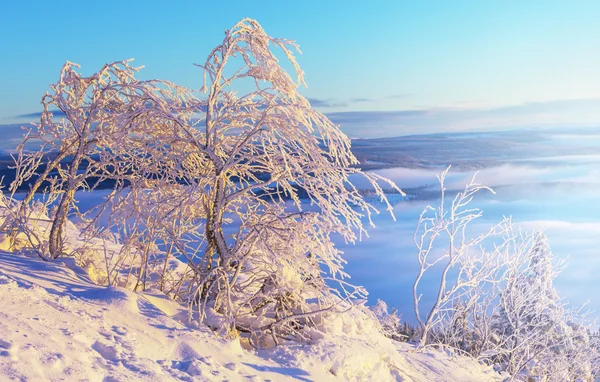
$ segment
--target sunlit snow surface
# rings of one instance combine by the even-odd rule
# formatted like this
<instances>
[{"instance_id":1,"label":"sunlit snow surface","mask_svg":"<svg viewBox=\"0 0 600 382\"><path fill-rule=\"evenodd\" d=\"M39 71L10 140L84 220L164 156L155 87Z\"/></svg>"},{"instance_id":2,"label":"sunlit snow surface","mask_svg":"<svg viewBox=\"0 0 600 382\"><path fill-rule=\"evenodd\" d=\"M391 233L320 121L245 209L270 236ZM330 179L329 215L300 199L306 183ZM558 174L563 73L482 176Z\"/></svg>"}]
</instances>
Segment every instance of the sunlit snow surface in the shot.
<instances>
[{"instance_id":1,"label":"sunlit snow surface","mask_svg":"<svg viewBox=\"0 0 600 382\"><path fill-rule=\"evenodd\" d=\"M489 368L479 365L476 361L430 349L416 354L410 345L393 341L378 333L374 325L357 333L357 325L334 321L331 326L339 329L325 335L313 344L285 343L275 348L257 351L244 349L243 341L220 338L207 327L188 322L186 309L170 300L159 291L134 292L119 287L107 288L93 284L83 269L77 267L72 260L45 262L35 256L29 257L0 251L0 321L0 381L205 381L419 381L447 380L464 381L493 381L502 379Z\"/></svg>"}]
</instances>

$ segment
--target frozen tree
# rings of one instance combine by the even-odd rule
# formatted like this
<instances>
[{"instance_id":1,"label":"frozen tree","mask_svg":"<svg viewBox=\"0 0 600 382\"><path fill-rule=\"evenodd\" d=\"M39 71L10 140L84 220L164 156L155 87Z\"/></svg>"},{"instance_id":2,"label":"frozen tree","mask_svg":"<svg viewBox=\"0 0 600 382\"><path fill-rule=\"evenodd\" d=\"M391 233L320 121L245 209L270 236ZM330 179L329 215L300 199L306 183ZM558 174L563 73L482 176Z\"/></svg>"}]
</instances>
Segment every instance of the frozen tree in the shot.
<instances>
[{"instance_id":1,"label":"frozen tree","mask_svg":"<svg viewBox=\"0 0 600 382\"><path fill-rule=\"evenodd\" d=\"M108 169L98 159L103 149L103 142L109 135L117 133L121 126L115 123L115 117L120 115L131 93L130 86L138 69L130 66L128 60L105 65L100 71L89 77L84 77L76 72L77 65L67 61L61 71L58 82L50 86L51 91L42 98L43 109L39 123L28 129L22 144L18 147L17 170L16 179L11 186L13 193L28 180L32 182L20 208L21 216L26 218L35 194L43 189L47 195L46 206L50 205L57 198L48 235L48 251L51 258L57 259L63 252L63 231L69 214L75 207L75 191L82 189L91 189L108 174ZM31 142L40 146L37 151L27 152L24 147ZM60 114L60 118L53 116L56 108Z\"/></svg>"},{"instance_id":2,"label":"frozen tree","mask_svg":"<svg viewBox=\"0 0 600 382\"><path fill-rule=\"evenodd\" d=\"M302 335L302 328L321 315L349 309L351 299L365 294L364 289L348 284L341 252L332 244L332 234L352 243L366 233L364 222L371 223L371 215L378 212L351 182L354 177L364 177L391 213L382 185L399 190L388 180L355 168L358 162L350 150L350 140L328 118L315 110L297 90L305 81L294 54L298 47L291 41L269 37L255 20L245 19L226 32L223 42L212 51L203 65L205 97L166 81L138 81L127 61L110 64L88 78L75 72L76 65L67 62L51 94L45 95L41 122L28 132L17 162L18 174L13 190L30 180L34 181L21 207L26 218L35 193L45 189L49 198L45 206L53 206L47 251L53 259L64 253L64 227L69 216L77 212L75 191L95 188L100 182L109 182L114 191L89 215L78 214L84 238L119 244L105 251L107 284L129 286L139 291L155 286L195 308L200 319L224 328L227 333L243 331L255 336L269 333L273 339ZM188 268L177 276L169 275L170 259L184 259ZM33 140L42 142L40 151L26 154L24 144ZM296 74L293 79L279 64L284 58ZM58 119L51 113L56 107L64 117ZM238 89L251 89L241 95Z\"/></svg>"},{"instance_id":3,"label":"frozen tree","mask_svg":"<svg viewBox=\"0 0 600 382\"><path fill-rule=\"evenodd\" d=\"M440 177L442 196L439 208L427 207L421 216L415 238L418 250L420 269L414 284L414 304L419 326L416 336L421 347L428 344L448 346L471 355L508 373L512 379L525 380L530 377L543 378L552 381L577 380L590 380L594 372L594 361L597 351L589 337L585 314L565 307L551 284L563 265L552 254L545 235L541 232L525 233L516 230L509 218L481 234L471 231L468 225L480 216L481 212L468 206L474 194L485 187L472 182L462 192L458 192L449 208L445 208L445 171ZM421 296L416 292L425 273L436 270L441 276L434 302L423 320L421 314Z\"/></svg>"},{"instance_id":4,"label":"frozen tree","mask_svg":"<svg viewBox=\"0 0 600 382\"><path fill-rule=\"evenodd\" d=\"M584 318L578 311L567 309L561 301L552 284L554 279L562 267L561 263L556 261L547 242L546 236L540 231L526 237L522 244L525 251L514 253L512 258L507 259L507 268L500 294L497 312L493 314L492 328L497 339L495 344L491 347L503 369L516 378L527 376L534 376L555 381L585 379L591 379L591 356L594 352L590 345Z\"/></svg>"},{"instance_id":5,"label":"frozen tree","mask_svg":"<svg viewBox=\"0 0 600 382\"><path fill-rule=\"evenodd\" d=\"M305 324L312 315L337 308L342 300L361 292L344 282L343 259L329 237L334 233L351 242L364 233L363 218L369 220L375 209L365 201L351 182L351 176L362 176L368 180L379 197L387 203L383 190L377 182L386 180L375 175L363 173L354 167L358 162L350 151L350 140L322 114L314 110L297 89L303 82L303 75L294 55L297 46L288 40L269 37L255 20L244 19L228 31L222 43L214 49L203 64L207 100L202 130L188 140L199 163L188 169L189 177L196 181L188 196L205 211L204 230L205 247L198 268L196 298L205 306L225 318L229 327L249 331L257 329L286 333ZM280 67L278 53L295 69L295 80ZM239 96L235 84L252 84L252 91ZM308 208L299 200L304 194L313 206ZM259 324L253 317L257 315L268 318ZM342 291L339 299L331 297ZM338 289L329 287L338 282Z\"/></svg>"},{"instance_id":6,"label":"frozen tree","mask_svg":"<svg viewBox=\"0 0 600 382\"><path fill-rule=\"evenodd\" d=\"M441 200L438 208L427 206L420 216L414 238L419 264L419 271L413 285L413 298L415 315L419 324L419 345L423 346L428 343L429 332L435 327L447 321L459 308L458 302L479 286L493 281L498 271L499 265L498 249L491 251L484 251L480 245L487 239L502 235L510 226L509 221L504 221L483 233L471 236L468 229L470 223L481 216L481 211L471 208L469 204L476 193L482 190L492 191L488 187L475 183L475 176L464 190L458 193L448 205L446 199L445 178L450 168L448 168L438 177L441 189ZM440 279L433 301L433 305L423 313L419 288L424 275L439 269Z\"/></svg>"},{"instance_id":7,"label":"frozen tree","mask_svg":"<svg viewBox=\"0 0 600 382\"><path fill-rule=\"evenodd\" d=\"M397 309L393 308L390 312L388 306L383 300L378 299L376 304L371 308L371 310L377 319L381 326L381 329L384 334L389 337L398 340L405 339L403 334L400 333L402 329L401 324L401 319L398 313Z\"/></svg>"},{"instance_id":8,"label":"frozen tree","mask_svg":"<svg viewBox=\"0 0 600 382\"><path fill-rule=\"evenodd\" d=\"M100 71L88 77L83 76L76 71L78 65L68 62L63 67L58 81L42 99L43 109L40 122L29 128L19 149L16 161L17 177L10 187L13 193L29 181L30 187L17 213L4 225L19 223L22 229L40 207L34 208L34 195L40 191L44 194L42 210L51 209L48 228L42 237L35 240L42 248L38 253L43 259L59 257L64 251L64 228L69 216L75 215L86 224L82 238L91 238L109 233L118 223L122 232L127 231L129 240L132 232L139 244L134 250L137 260L119 261L120 266L131 266L135 261L143 276L146 265L139 265L148 258L147 252L157 246L151 244L165 239L157 236L158 229L149 224L148 210L153 211L155 218L167 217L159 215L157 209L142 207L134 209L131 203L116 203L114 199L129 197L134 198L145 190L162 185L174 187L182 173L172 169L173 157L182 153L174 150L172 144L186 138L173 126L182 121L190 121L191 115L203 105L189 90L166 81L139 81L134 76L141 69L130 66L130 59L105 65ZM108 200L96 210L91 218L79 214L75 197L76 190L93 190L103 183L115 189ZM132 231L126 227L122 212L118 207L128 208L129 217L138 229ZM109 227L98 223L98 217L105 217L108 209ZM164 198L173 190L169 188L162 191ZM26 145L40 148L27 152ZM124 247L128 251L133 240L128 241ZM145 212L133 217L134 210ZM147 245L139 247L140 242L145 240ZM61 114L54 117L55 109ZM106 270L109 275L116 269Z\"/></svg>"}]
</instances>

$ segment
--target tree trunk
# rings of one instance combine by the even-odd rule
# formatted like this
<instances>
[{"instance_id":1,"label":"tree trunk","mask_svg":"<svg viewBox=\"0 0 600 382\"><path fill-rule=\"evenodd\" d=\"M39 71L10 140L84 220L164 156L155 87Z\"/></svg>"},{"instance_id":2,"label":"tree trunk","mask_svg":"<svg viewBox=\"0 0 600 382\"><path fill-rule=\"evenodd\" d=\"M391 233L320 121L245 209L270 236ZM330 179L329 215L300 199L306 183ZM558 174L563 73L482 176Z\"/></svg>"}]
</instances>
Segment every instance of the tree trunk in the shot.
<instances>
[{"instance_id":1,"label":"tree trunk","mask_svg":"<svg viewBox=\"0 0 600 382\"><path fill-rule=\"evenodd\" d=\"M64 226L67 220L67 216L69 208L74 199L75 189L75 186L64 193L62 196L52 223L49 239L49 251L52 258L56 259L61 256L63 249L63 232Z\"/></svg>"}]
</instances>

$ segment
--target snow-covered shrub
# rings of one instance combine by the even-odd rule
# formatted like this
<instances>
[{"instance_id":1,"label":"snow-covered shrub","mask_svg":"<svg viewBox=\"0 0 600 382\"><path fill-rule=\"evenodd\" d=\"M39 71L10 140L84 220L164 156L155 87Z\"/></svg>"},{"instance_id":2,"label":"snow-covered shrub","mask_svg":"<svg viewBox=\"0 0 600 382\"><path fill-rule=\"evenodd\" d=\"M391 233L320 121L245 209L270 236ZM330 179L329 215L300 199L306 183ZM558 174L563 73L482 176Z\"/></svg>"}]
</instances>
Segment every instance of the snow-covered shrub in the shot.
<instances>
[{"instance_id":1,"label":"snow-covered shrub","mask_svg":"<svg viewBox=\"0 0 600 382\"><path fill-rule=\"evenodd\" d=\"M384 335L393 339L398 340L405 340L407 337L401 333L402 329L401 322L401 318L398 313L397 309L393 308L390 312L388 306L383 300L378 299L377 303L371 308L371 309L381 326L381 330Z\"/></svg>"},{"instance_id":2,"label":"snow-covered shrub","mask_svg":"<svg viewBox=\"0 0 600 382\"><path fill-rule=\"evenodd\" d=\"M591 380L591 358L595 351L591 347L584 319L578 312L566 308L551 283L563 266L554 257L543 233L538 232L526 237L522 244L524 251L513 254L512 262L507 265L507 271L499 286L499 297L498 308L492 316L492 330L496 338L490 347L494 353L494 361L512 375L545 378L552 381L575 380Z\"/></svg>"}]
</instances>

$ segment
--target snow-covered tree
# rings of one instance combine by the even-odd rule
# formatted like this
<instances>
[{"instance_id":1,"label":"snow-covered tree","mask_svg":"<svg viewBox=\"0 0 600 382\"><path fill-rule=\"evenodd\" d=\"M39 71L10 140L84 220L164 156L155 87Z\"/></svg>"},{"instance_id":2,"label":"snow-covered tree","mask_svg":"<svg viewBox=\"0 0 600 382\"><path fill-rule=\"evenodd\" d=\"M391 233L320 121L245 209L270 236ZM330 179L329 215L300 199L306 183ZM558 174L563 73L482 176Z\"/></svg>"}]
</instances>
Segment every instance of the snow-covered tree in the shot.
<instances>
[{"instance_id":1,"label":"snow-covered tree","mask_svg":"<svg viewBox=\"0 0 600 382\"><path fill-rule=\"evenodd\" d=\"M591 348L583 318L578 316L578 312L565 308L553 286L553 281L562 267L553 256L544 233L537 232L528 236L529 240L523 243L526 251L516 254L509 265L500 294L499 308L493 316L492 327L497 340L494 349L502 368L515 377L526 376L534 376L555 381L585 379L591 378L591 368L590 357L594 352Z\"/></svg>"},{"instance_id":2,"label":"snow-covered tree","mask_svg":"<svg viewBox=\"0 0 600 382\"><path fill-rule=\"evenodd\" d=\"M85 238L99 237L120 244L118 251L106 252L107 283L142 289L156 286L198 310L199 317L217 322L228 331L269 332L273 338L296 335L318 315L348 309L350 299L364 294L364 290L347 283L343 257L330 238L335 234L352 243L367 232L363 225L377 210L365 201L351 179L363 176L391 212L380 181L399 191L389 180L356 169L358 162L350 150L350 140L326 116L313 109L297 88L305 82L294 53L298 48L292 41L269 37L257 22L246 18L232 27L202 65L205 96L165 81L138 81L127 61L110 64L91 77L83 77L74 70L75 65L67 62L51 95L45 97L41 123L29 132L25 142L35 139L42 142L42 149L29 155L20 147L19 174L14 190L31 179L35 180L22 206L26 211L35 193L49 183L48 196L60 198L50 218L49 253L54 259L63 253L64 223L76 208L75 191L94 188L100 181L110 181L114 191L89 215L80 217ZM179 280L165 285L169 259L183 259L188 267ZM296 72L293 79L279 63L283 57ZM59 120L51 114L55 106L65 117Z\"/></svg>"},{"instance_id":3,"label":"snow-covered tree","mask_svg":"<svg viewBox=\"0 0 600 382\"><path fill-rule=\"evenodd\" d=\"M169 167L172 162L173 125L180 120L187 120L198 107L198 101L191 91L168 82L155 80L141 81L134 77L140 69L130 65L131 59L104 65L99 71L87 77L77 72L78 65L68 61L63 67L58 81L50 86L51 91L42 98L43 109L39 123L27 128L25 138L19 147L16 162L17 177L10 187L13 193L29 182L29 189L19 209L19 214L7 222L20 222L24 228L23 221L30 219L35 194L41 191L44 195L44 209L51 208L49 227L40 244L46 249L39 252L43 258L58 258L64 251L64 226L74 213L80 219L86 220L78 211L74 193L79 190L92 190L102 183L109 184L116 192L126 187L133 188L143 185L147 188L152 187L152 181L163 181L175 183L177 175ZM37 150L28 151L25 147L37 145ZM87 229L95 228L94 233L101 227L89 225Z\"/></svg>"},{"instance_id":4,"label":"snow-covered tree","mask_svg":"<svg viewBox=\"0 0 600 382\"><path fill-rule=\"evenodd\" d=\"M455 196L451 205L446 209L444 182L447 171L440 176L442 198L438 209L427 207L421 215L415 237L420 267L414 286L415 311L419 325L416 337L421 347L428 344L448 346L469 354L506 372L517 380L533 377L545 378L552 381L575 380L590 380L594 372L594 361L598 353L589 336L585 315L576 310L566 308L551 284L563 265L552 254L545 235L541 232L525 233L516 230L509 218L480 234L469 229L469 224L482 215L480 211L469 207L473 195L484 187L473 182ZM434 302L424 319L420 316L422 304L418 289L425 273L437 270L442 274Z\"/></svg>"},{"instance_id":5,"label":"snow-covered tree","mask_svg":"<svg viewBox=\"0 0 600 382\"><path fill-rule=\"evenodd\" d=\"M196 296L226 318L229 326L243 330L266 329L289 333L295 327L302 326L313 314L338 307L341 301L361 291L346 284L341 254L329 238L334 232L350 242L365 233L362 217L369 219L375 209L365 201L351 182L351 176L361 176L367 179L382 200L387 202L378 181L387 181L375 175L363 173L353 166L359 163L350 151L350 140L324 115L316 111L298 91L298 86L304 83L303 74L293 53L298 48L292 41L269 37L255 20L244 19L227 32L223 42L213 50L202 65L207 93L206 113L203 117L203 128L190 140L199 163L190 170L203 170L203 175L194 177L196 182L189 197L199 201L206 214L204 229L206 245L200 265ZM277 54L281 54L295 70L295 80L281 67ZM252 85L253 91L239 95L235 85ZM313 206L308 209L300 200L304 194ZM269 318L260 324L256 324L255 315ZM341 291L340 299L331 297ZM330 287L337 282L338 288Z\"/></svg>"},{"instance_id":6,"label":"snow-covered tree","mask_svg":"<svg viewBox=\"0 0 600 382\"><path fill-rule=\"evenodd\" d=\"M103 150L110 150L114 141L110 135L118 134L121 127L115 120L123 113L135 91L130 85L134 81L134 74L140 69L129 66L129 61L121 61L105 65L101 70L89 77L85 77L76 72L78 65L68 62L63 66L58 81L50 86L51 90L42 99L43 109L39 123L27 129L24 140L18 148L17 175L11 186L13 193L27 181L33 181L20 207L21 217L26 218L30 215L31 205L36 192L44 191L47 196L46 206L51 205L54 200L58 199L53 212L47 240L47 248L49 257L56 259L63 253L63 231L69 215L75 208L75 191L83 189L92 189L109 174L109 170L99 158ZM29 152L25 148L26 144L39 145L39 149ZM112 140L112 144L104 145L106 139ZM57 109L60 116L53 116Z\"/></svg>"},{"instance_id":7,"label":"snow-covered tree","mask_svg":"<svg viewBox=\"0 0 600 382\"><path fill-rule=\"evenodd\" d=\"M383 300L378 299L375 305L371 309L381 326L381 331L388 337L398 340L406 340L406 337L401 333L402 329L401 324L401 318L396 308L392 308L390 312L388 306Z\"/></svg>"},{"instance_id":8,"label":"snow-covered tree","mask_svg":"<svg viewBox=\"0 0 600 382\"><path fill-rule=\"evenodd\" d=\"M437 209L427 205L420 216L414 238L419 266L419 270L413 285L413 296L414 310L419 326L417 341L421 347L428 343L430 330L452 321L460 305L464 309L461 300L468 296L472 297L469 305L475 304L479 296L471 293L483 285L493 282L498 272L501 246L490 251L486 251L481 248L482 243L495 237L500 237L510 229L510 222L506 220L479 234L470 235L469 224L481 216L481 211L468 206L475 194L483 190L492 190L475 182L475 176L463 191L457 193L449 204L446 199L445 178L449 170L449 167L439 177L441 200ZM421 301L422 296L419 292L419 287L424 276L438 269L440 274L440 281L436 288L432 306L424 311Z\"/></svg>"}]
</instances>

